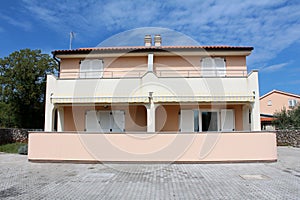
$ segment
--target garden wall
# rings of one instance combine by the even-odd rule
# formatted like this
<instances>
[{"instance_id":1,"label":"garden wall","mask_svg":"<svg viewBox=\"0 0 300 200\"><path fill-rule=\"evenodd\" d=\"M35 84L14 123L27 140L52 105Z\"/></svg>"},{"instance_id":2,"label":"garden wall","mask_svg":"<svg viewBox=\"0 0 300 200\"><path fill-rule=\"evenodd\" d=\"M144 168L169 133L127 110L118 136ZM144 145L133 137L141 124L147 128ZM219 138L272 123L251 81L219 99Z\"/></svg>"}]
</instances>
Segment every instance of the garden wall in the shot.
<instances>
[{"instance_id":1,"label":"garden wall","mask_svg":"<svg viewBox=\"0 0 300 200\"><path fill-rule=\"evenodd\" d=\"M0 145L11 143L18 142L27 142L28 140L28 131L24 129L7 128L4 128L0 129Z\"/></svg>"},{"instance_id":2,"label":"garden wall","mask_svg":"<svg viewBox=\"0 0 300 200\"><path fill-rule=\"evenodd\" d=\"M276 133L277 138L277 142L278 146L283 146L281 145L287 146L291 146L300 148L300 130L277 130Z\"/></svg>"}]
</instances>

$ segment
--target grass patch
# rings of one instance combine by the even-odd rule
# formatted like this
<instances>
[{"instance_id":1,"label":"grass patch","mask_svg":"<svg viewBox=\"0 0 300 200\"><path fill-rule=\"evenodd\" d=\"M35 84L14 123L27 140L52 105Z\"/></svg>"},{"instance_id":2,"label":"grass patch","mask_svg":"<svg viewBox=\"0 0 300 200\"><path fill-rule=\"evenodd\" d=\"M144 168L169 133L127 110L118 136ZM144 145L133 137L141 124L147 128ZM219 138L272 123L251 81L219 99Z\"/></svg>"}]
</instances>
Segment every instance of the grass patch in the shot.
<instances>
[{"instance_id":1,"label":"grass patch","mask_svg":"<svg viewBox=\"0 0 300 200\"><path fill-rule=\"evenodd\" d=\"M277 146L292 146L290 144L282 142L277 142Z\"/></svg>"},{"instance_id":2,"label":"grass patch","mask_svg":"<svg viewBox=\"0 0 300 200\"><path fill-rule=\"evenodd\" d=\"M19 147L24 145L27 143L12 143L10 144L0 145L0 152L11 153L18 153L18 149L21 148Z\"/></svg>"}]
</instances>

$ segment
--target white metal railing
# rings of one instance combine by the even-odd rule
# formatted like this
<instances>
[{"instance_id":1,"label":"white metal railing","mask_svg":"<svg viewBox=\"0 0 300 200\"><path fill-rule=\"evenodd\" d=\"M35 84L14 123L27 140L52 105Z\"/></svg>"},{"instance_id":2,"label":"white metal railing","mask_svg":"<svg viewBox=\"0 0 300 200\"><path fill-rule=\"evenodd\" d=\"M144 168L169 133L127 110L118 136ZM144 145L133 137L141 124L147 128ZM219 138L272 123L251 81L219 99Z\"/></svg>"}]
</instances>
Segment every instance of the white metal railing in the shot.
<instances>
[{"instance_id":1,"label":"white metal railing","mask_svg":"<svg viewBox=\"0 0 300 200\"><path fill-rule=\"evenodd\" d=\"M202 69L200 70L156 70L152 71L156 74L157 77L185 77L189 78L194 77L245 77L248 75L247 70L235 70L207 69ZM147 70L131 70L125 71L123 70L121 71L103 70L101 71L64 71L60 72L59 77L59 78L63 79L72 78L80 78L84 79L93 78L139 78L143 76L143 75L147 73Z\"/></svg>"},{"instance_id":2,"label":"white metal railing","mask_svg":"<svg viewBox=\"0 0 300 200\"><path fill-rule=\"evenodd\" d=\"M81 78L85 79L90 78L126 78L124 77L131 78L141 77L148 71L144 70L141 70L117 71L101 70L103 71L64 71L60 72L59 77L62 78Z\"/></svg>"},{"instance_id":3,"label":"white metal railing","mask_svg":"<svg viewBox=\"0 0 300 200\"><path fill-rule=\"evenodd\" d=\"M247 70L238 70L216 69L203 69L199 70L157 70L155 71L157 76L160 77L244 77L248 75Z\"/></svg>"}]
</instances>

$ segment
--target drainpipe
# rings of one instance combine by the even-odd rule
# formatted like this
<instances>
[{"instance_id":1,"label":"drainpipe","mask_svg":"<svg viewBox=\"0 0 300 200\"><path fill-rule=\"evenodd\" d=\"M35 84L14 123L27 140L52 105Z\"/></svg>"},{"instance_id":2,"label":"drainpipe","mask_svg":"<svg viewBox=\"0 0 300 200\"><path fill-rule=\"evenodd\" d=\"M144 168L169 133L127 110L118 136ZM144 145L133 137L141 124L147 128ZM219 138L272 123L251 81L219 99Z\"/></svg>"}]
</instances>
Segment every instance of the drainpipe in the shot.
<instances>
[{"instance_id":1,"label":"drainpipe","mask_svg":"<svg viewBox=\"0 0 300 200\"><path fill-rule=\"evenodd\" d=\"M58 64L58 77L60 77L60 60L57 59L55 55L55 53L53 53L53 58Z\"/></svg>"}]
</instances>

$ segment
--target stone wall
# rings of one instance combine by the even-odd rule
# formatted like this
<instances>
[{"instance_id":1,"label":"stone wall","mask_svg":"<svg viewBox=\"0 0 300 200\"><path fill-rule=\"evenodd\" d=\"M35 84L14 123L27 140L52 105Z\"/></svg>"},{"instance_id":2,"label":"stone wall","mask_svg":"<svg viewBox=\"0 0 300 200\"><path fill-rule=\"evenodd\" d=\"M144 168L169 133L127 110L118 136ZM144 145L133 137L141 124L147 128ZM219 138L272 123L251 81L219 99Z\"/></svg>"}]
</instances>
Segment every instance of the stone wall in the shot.
<instances>
[{"instance_id":1,"label":"stone wall","mask_svg":"<svg viewBox=\"0 0 300 200\"><path fill-rule=\"evenodd\" d=\"M0 129L0 145L11 143L18 142L27 142L28 140L28 131L24 129L13 129L4 128Z\"/></svg>"},{"instance_id":2,"label":"stone wall","mask_svg":"<svg viewBox=\"0 0 300 200\"><path fill-rule=\"evenodd\" d=\"M277 139L277 145L280 146L286 146L286 145L300 148L300 130L278 130L276 131Z\"/></svg>"}]
</instances>

